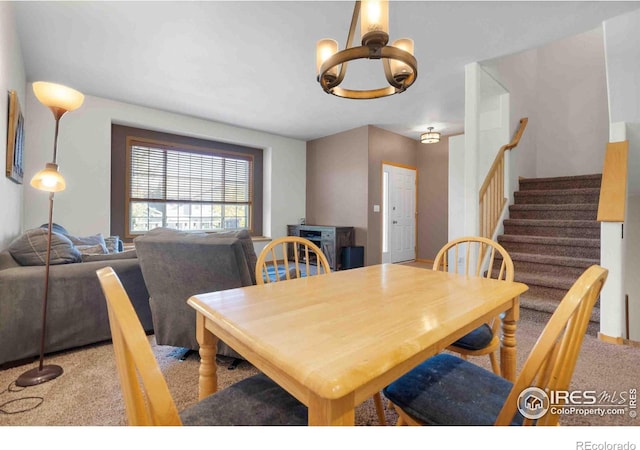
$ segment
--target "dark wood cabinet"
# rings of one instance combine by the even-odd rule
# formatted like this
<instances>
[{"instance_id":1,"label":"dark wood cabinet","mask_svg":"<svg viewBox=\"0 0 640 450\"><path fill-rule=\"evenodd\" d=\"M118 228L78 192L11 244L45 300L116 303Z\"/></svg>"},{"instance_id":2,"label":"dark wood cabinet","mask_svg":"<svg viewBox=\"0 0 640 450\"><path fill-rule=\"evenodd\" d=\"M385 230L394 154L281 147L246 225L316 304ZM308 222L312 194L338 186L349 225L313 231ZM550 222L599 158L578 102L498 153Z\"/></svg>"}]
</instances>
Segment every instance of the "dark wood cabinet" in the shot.
<instances>
[{"instance_id":1,"label":"dark wood cabinet","mask_svg":"<svg viewBox=\"0 0 640 450\"><path fill-rule=\"evenodd\" d=\"M355 231L354 227L323 226L315 225L287 225L287 231L288 235L306 238L318 246L326 256L332 270L336 271L341 269L341 252L343 247L350 247L355 245Z\"/></svg>"}]
</instances>

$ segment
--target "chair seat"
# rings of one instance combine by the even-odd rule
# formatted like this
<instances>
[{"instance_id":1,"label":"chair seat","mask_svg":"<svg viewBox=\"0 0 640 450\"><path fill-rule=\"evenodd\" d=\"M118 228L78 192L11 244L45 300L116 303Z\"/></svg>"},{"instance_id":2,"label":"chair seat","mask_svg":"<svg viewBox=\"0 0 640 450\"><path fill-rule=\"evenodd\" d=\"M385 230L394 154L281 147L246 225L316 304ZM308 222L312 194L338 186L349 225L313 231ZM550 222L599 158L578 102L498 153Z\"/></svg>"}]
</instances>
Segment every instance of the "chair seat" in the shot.
<instances>
[{"instance_id":1,"label":"chair seat","mask_svg":"<svg viewBox=\"0 0 640 450\"><path fill-rule=\"evenodd\" d=\"M282 266L278 266L278 276L276 278L276 272L273 266L271 264L267 269L267 274L263 276L263 280L267 282L267 275L270 282L277 282L278 278L282 281L286 280L286 268ZM295 267L291 267L289 270L290 279L294 279L297 277ZM300 276L301 278L307 276L303 268L299 271L301 272Z\"/></svg>"},{"instance_id":2,"label":"chair seat","mask_svg":"<svg viewBox=\"0 0 640 450\"><path fill-rule=\"evenodd\" d=\"M308 416L307 407L301 403L264 374L258 374L238 382L227 388L221 390L181 412L180 417L184 425L193 426L229 426L234 425L257 426L269 425L274 426L303 426L308 424Z\"/></svg>"},{"instance_id":3,"label":"chair seat","mask_svg":"<svg viewBox=\"0 0 640 450\"><path fill-rule=\"evenodd\" d=\"M493 333L489 325L483 324L458 340L451 345L468 350L479 350L487 347L493 338Z\"/></svg>"},{"instance_id":4,"label":"chair seat","mask_svg":"<svg viewBox=\"0 0 640 450\"><path fill-rule=\"evenodd\" d=\"M442 353L429 359L383 389L384 394L389 400L418 421L428 425L493 425L512 388L512 383L501 377L474 364L452 355ZM518 413L511 425L522 425L523 417Z\"/></svg>"}]
</instances>

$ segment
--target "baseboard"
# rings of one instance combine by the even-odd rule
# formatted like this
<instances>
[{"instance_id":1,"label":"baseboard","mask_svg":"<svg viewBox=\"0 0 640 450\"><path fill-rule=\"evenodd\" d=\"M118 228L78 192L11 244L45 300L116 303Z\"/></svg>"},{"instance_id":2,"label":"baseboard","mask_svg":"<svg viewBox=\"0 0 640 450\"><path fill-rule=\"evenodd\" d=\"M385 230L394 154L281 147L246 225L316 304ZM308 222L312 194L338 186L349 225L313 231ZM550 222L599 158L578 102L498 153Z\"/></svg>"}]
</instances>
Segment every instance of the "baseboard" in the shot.
<instances>
[{"instance_id":1,"label":"baseboard","mask_svg":"<svg viewBox=\"0 0 640 450\"><path fill-rule=\"evenodd\" d=\"M432 265L434 261L429 259L425 259L417 258L416 261L417 262L423 263L430 264Z\"/></svg>"},{"instance_id":2,"label":"baseboard","mask_svg":"<svg viewBox=\"0 0 640 450\"><path fill-rule=\"evenodd\" d=\"M598 339L604 342L613 344L617 345L621 345L625 344L625 340L621 337L612 337L599 332L598 335Z\"/></svg>"}]
</instances>

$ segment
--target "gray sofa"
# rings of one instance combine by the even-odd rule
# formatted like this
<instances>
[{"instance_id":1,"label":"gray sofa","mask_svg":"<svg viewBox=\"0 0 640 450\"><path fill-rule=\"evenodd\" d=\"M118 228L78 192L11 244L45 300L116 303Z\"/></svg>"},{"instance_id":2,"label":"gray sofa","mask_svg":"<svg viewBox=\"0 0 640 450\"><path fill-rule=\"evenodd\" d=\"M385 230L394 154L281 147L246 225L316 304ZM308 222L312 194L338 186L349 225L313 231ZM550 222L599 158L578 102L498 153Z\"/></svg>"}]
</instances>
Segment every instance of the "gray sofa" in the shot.
<instances>
[{"instance_id":1,"label":"gray sofa","mask_svg":"<svg viewBox=\"0 0 640 450\"><path fill-rule=\"evenodd\" d=\"M182 232L166 228L157 228L134 240L143 276L150 295L150 304L156 341L160 345L167 345L195 350L199 349L195 332L195 312L186 302L189 297L195 294L241 287L255 284L255 272L256 256L251 237L246 230L233 232L201 233ZM219 341L217 354L238 358L242 357L223 343Z\"/></svg>"},{"instance_id":2,"label":"gray sofa","mask_svg":"<svg viewBox=\"0 0 640 450\"><path fill-rule=\"evenodd\" d=\"M135 251L119 253L87 256L84 262L51 265L50 271L47 324L45 346L46 353L69 349L111 339L106 303L96 273L98 269L107 266L112 266L120 278L146 331L153 330L147 291ZM39 355L39 351L45 270L43 265L22 266L14 259L9 251L0 251L0 367L14 365L18 362Z\"/></svg>"}]
</instances>

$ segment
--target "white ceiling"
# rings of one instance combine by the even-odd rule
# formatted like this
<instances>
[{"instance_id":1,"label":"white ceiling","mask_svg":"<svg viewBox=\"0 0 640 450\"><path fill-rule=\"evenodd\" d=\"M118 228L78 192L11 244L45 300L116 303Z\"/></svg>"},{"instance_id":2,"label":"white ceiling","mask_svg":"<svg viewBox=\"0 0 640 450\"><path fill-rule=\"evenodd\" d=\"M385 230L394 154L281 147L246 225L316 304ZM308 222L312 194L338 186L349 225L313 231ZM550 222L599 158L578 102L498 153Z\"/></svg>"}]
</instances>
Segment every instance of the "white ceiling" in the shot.
<instances>
[{"instance_id":1,"label":"white ceiling","mask_svg":"<svg viewBox=\"0 0 640 450\"><path fill-rule=\"evenodd\" d=\"M13 2L28 81L53 81L68 85L88 94L249 128L307 141L365 125L375 125L416 139L429 125L446 135L464 131L464 65L533 48L599 27L605 19L640 8L640 2L619 2L543 1L539 2L391 1L390 6L390 40L408 36L414 40L419 72L416 83L403 94L372 100L343 99L324 93L315 79L315 43L321 38L334 38L344 48L354 1L324 1L92 2ZM358 89L386 86L379 61L358 61L350 64L343 86Z\"/></svg>"}]
</instances>

